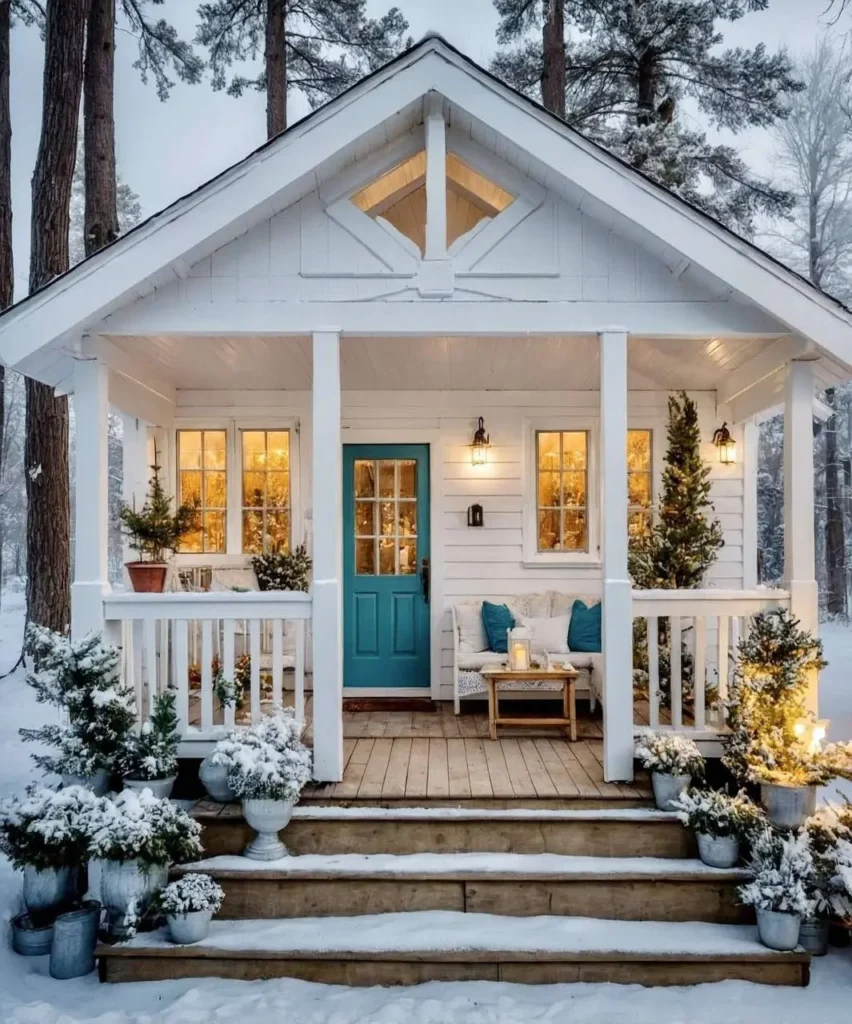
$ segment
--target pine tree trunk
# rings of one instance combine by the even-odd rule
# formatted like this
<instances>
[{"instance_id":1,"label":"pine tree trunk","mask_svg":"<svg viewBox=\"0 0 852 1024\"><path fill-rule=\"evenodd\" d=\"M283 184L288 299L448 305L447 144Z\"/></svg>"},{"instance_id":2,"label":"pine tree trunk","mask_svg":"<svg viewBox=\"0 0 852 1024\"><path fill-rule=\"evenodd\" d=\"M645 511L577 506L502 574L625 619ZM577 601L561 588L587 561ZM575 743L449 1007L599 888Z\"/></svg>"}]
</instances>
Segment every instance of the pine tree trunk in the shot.
<instances>
[{"instance_id":1,"label":"pine tree trunk","mask_svg":"<svg viewBox=\"0 0 852 1024\"><path fill-rule=\"evenodd\" d=\"M837 452L837 417L833 414L825 424L825 458L826 514L825 533L826 565L828 582L827 607L829 614L846 616L846 555L844 529L840 497L840 471ZM825 391L827 403L835 409L835 392L832 388Z\"/></svg>"},{"instance_id":2,"label":"pine tree trunk","mask_svg":"<svg viewBox=\"0 0 852 1024\"><path fill-rule=\"evenodd\" d=\"M656 62L652 53L648 50L639 60L637 79L637 121L640 126L646 126L652 123L656 102L656 83L657 75Z\"/></svg>"},{"instance_id":3,"label":"pine tree trunk","mask_svg":"<svg viewBox=\"0 0 852 1024\"><path fill-rule=\"evenodd\" d=\"M564 0L544 0L543 53L543 67L541 83L543 105L548 110L562 118L566 115L566 62L564 36Z\"/></svg>"},{"instance_id":4,"label":"pine tree trunk","mask_svg":"<svg viewBox=\"0 0 852 1024\"><path fill-rule=\"evenodd\" d=\"M32 182L32 206L30 292L34 292L68 269L70 203L83 75L84 40L89 0L48 0L46 13L44 78L41 135ZM67 398L55 398L52 387L27 378L25 473L28 506L27 529L27 608L30 621L64 632L70 620L70 523Z\"/></svg>"},{"instance_id":5,"label":"pine tree trunk","mask_svg":"<svg viewBox=\"0 0 852 1024\"><path fill-rule=\"evenodd\" d=\"M12 304L14 293L14 272L12 238L11 153L10 70L10 41L11 13L10 4L0 2L0 312ZM3 476L5 443L5 367L0 363L0 484ZM0 587L2 587L3 533L0 531Z\"/></svg>"},{"instance_id":6,"label":"pine tree trunk","mask_svg":"<svg viewBox=\"0 0 852 1024\"><path fill-rule=\"evenodd\" d=\"M267 0L266 38L265 57L267 100L267 134L270 139L287 128L287 78L286 55L286 0Z\"/></svg>"},{"instance_id":7,"label":"pine tree trunk","mask_svg":"<svg viewBox=\"0 0 852 1024\"><path fill-rule=\"evenodd\" d=\"M84 243L87 256L118 238L117 193L115 148L114 95L114 58L115 0L91 0L87 33L84 78L84 144L85 190Z\"/></svg>"}]
</instances>

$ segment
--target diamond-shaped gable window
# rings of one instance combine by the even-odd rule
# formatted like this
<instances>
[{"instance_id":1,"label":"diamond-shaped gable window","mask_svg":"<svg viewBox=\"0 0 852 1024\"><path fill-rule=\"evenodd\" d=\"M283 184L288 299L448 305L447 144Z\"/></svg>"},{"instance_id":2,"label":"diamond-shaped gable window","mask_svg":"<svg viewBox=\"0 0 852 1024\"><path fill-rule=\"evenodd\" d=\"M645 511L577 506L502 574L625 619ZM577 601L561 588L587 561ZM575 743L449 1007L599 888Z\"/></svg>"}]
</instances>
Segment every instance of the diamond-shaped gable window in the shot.
<instances>
[{"instance_id":1,"label":"diamond-shaped gable window","mask_svg":"<svg viewBox=\"0 0 852 1024\"><path fill-rule=\"evenodd\" d=\"M424 150L409 158L382 175L353 196L352 200L357 207L373 218L381 217L414 243L423 254L425 247L426 203L425 173L426 169L426 155ZM482 221L495 217L512 203L515 197L449 152L446 159L447 247Z\"/></svg>"}]
</instances>

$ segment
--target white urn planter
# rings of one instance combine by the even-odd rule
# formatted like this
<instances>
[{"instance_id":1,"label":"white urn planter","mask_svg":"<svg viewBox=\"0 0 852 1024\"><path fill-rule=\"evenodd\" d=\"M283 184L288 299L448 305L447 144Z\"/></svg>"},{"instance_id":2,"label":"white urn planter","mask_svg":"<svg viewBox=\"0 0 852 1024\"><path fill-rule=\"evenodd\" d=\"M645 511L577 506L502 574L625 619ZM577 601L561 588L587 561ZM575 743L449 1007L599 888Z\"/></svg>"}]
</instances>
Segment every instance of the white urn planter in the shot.
<instances>
[{"instance_id":1,"label":"white urn planter","mask_svg":"<svg viewBox=\"0 0 852 1024\"><path fill-rule=\"evenodd\" d=\"M739 859L740 844L738 838L734 836L717 837L704 833L696 833L699 853L701 861L711 867L724 869L734 867Z\"/></svg>"},{"instance_id":2,"label":"white urn planter","mask_svg":"<svg viewBox=\"0 0 852 1024\"><path fill-rule=\"evenodd\" d=\"M801 827L805 820L816 812L817 800L817 786L789 786L772 783L761 783L761 802L771 823L779 828L792 829Z\"/></svg>"},{"instance_id":3,"label":"white urn planter","mask_svg":"<svg viewBox=\"0 0 852 1024\"><path fill-rule=\"evenodd\" d=\"M652 785L657 809L664 811L675 811L674 801L691 786L692 775L677 776L652 770Z\"/></svg>"},{"instance_id":4,"label":"white urn planter","mask_svg":"<svg viewBox=\"0 0 852 1024\"><path fill-rule=\"evenodd\" d=\"M189 944L197 942L207 937L214 911L209 909L185 913L177 915L167 914L166 918L169 931L169 940L176 944Z\"/></svg>"},{"instance_id":5,"label":"white urn planter","mask_svg":"<svg viewBox=\"0 0 852 1024\"><path fill-rule=\"evenodd\" d=\"M228 782L228 766L213 763L211 754L201 762L199 769L199 777L209 797L216 802L227 803L236 801L239 797L230 786Z\"/></svg>"},{"instance_id":6,"label":"white urn planter","mask_svg":"<svg viewBox=\"0 0 852 1024\"><path fill-rule=\"evenodd\" d=\"M123 782L124 788L134 790L138 792L144 789L149 789L155 797L163 799L168 799L171 795L174 784L177 776L172 776L167 778L150 780L136 779L129 777L124 777Z\"/></svg>"},{"instance_id":7,"label":"white urn planter","mask_svg":"<svg viewBox=\"0 0 852 1024\"><path fill-rule=\"evenodd\" d=\"M761 943L771 949L779 951L791 951L798 947L801 917L797 914L768 910L757 908L757 917L758 933Z\"/></svg>"},{"instance_id":8,"label":"white urn planter","mask_svg":"<svg viewBox=\"0 0 852 1024\"><path fill-rule=\"evenodd\" d=\"M101 770L93 775L88 776L73 774L62 774L61 777L63 787L80 786L90 790L97 796L103 796L109 791L109 773L105 770Z\"/></svg>"},{"instance_id":9,"label":"white urn planter","mask_svg":"<svg viewBox=\"0 0 852 1024\"><path fill-rule=\"evenodd\" d=\"M246 822L258 833L243 853L247 858L263 861L275 860L287 855L286 848L277 835L290 821L295 803L295 800L253 799L242 799L242 812Z\"/></svg>"},{"instance_id":10,"label":"white urn planter","mask_svg":"<svg viewBox=\"0 0 852 1024\"><path fill-rule=\"evenodd\" d=\"M108 913L110 933L119 937L131 930L136 916L141 915L147 908L155 892L166 884L168 879L168 866L151 865L135 859L125 861L103 860L99 862L101 874L101 901Z\"/></svg>"},{"instance_id":11,"label":"white urn planter","mask_svg":"<svg viewBox=\"0 0 852 1024\"><path fill-rule=\"evenodd\" d=\"M29 913L59 908L71 903L78 897L79 871L77 866L65 866L40 870L28 864L24 869L23 894L24 903Z\"/></svg>"}]
</instances>

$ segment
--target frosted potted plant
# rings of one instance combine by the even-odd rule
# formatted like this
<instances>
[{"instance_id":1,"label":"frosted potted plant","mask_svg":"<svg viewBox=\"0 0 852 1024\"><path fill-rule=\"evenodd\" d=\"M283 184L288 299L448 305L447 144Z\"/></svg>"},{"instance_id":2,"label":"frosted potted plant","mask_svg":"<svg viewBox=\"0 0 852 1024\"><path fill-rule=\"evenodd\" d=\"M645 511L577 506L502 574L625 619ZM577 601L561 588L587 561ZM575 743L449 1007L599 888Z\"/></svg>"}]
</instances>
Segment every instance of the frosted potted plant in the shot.
<instances>
[{"instance_id":1,"label":"frosted potted plant","mask_svg":"<svg viewBox=\"0 0 852 1024\"><path fill-rule=\"evenodd\" d=\"M97 805L97 799L91 791L82 787L70 787L56 791L43 787L31 787L24 797L11 797L0 804L0 851L7 856L15 868L23 871L23 902L29 912L52 912L69 905L80 895L80 869L87 857L87 819Z\"/></svg>"},{"instance_id":2,"label":"frosted potted plant","mask_svg":"<svg viewBox=\"0 0 852 1024\"><path fill-rule=\"evenodd\" d=\"M839 776L852 778L852 744L822 745L827 723L817 722L806 706L812 675L825 666L821 643L784 609L755 615L748 637L739 644L736 670L727 707L730 732L726 738L723 762L741 783L759 783L762 802L771 823L782 828L797 828L816 811L817 788Z\"/></svg>"},{"instance_id":3,"label":"frosted potted plant","mask_svg":"<svg viewBox=\"0 0 852 1024\"><path fill-rule=\"evenodd\" d=\"M99 795L105 793L136 716L133 692L121 679L121 652L117 647L103 643L99 635L89 634L77 642L43 627L29 625L26 636L26 646L35 666L27 674L27 683L34 689L37 702L55 706L67 719L66 725L48 725L41 728L18 730L23 739L56 748L56 754L33 754L33 759L44 772L58 774L66 786L85 785Z\"/></svg>"},{"instance_id":4,"label":"frosted potted plant","mask_svg":"<svg viewBox=\"0 0 852 1024\"><path fill-rule=\"evenodd\" d=\"M166 916L170 941L179 944L194 943L206 938L212 918L222 905L224 893L221 887L208 875L190 873L167 885L159 896L158 905Z\"/></svg>"},{"instance_id":5,"label":"frosted potted plant","mask_svg":"<svg viewBox=\"0 0 852 1024\"><path fill-rule=\"evenodd\" d=\"M780 834L768 829L756 836L753 842L751 866L753 873L751 881L739 887L738 894L741 903L755 908L760 941L769 948L781 951L790 951L798 946L802 919L811 916L815 909L815 901L808 888L813 875L814 866L807 836L803 834Z\"/></svg>"},{"instance_id":6,"label":"frosted potted plant","mask_svg":"<svg viewBox=\"0 0 852 1024\"><path fill-rule=\"evenodd\" d=\"M178 717L175 709L177 693L172 688L154 697L154 707L149 719L142 724L139 735L132 735L128 738L121 761L125 789L150 789L154 796L162 798L170 797L178 771L177 751L180 740L178 729Z\"/></svg>"},{"instance_id":7,"label":"frosted potted plant","mask_svg":"<svg viewBox=\"0 0 852 1024\"><path fill-rule=\"evenodd\" d=\"M733 797L722 791L692 789L682 794L672 803L680 821L695 831L698 844L699 856L704 863L717 868L731 868L739 861L741 840L746 839L761 825L763 818L761 811L742 791Z\"/></svg>"},{"instance_id":8,"label":"frosted potted plant","mask_svg":"<svg viewBox=\"0 0 852 1024\"><path fill-rule=\"evenodd\" d=\"M689 788L693 779L704 776L704 760L693 740L671 733L648 733L637 743L635 754L641 765L652 773L652 783L656 805L661 810L669 811L675 809L674 800Z\"/></svg>"},{"instance_id":9,"label":"frosted potted plant","mask_svg":"<svg viewBox=\"0 0 852 1024\"><path fill-rule=\"evenodd\" d=\"M202 851L200 839L201 826L188 815L166 800L157 798L147 788L139 792L127 789L113 799L103 797L88 822L89 856L101 863L101 900L109 914L110 932L122 938L133 933L138 919L147 908L154 893L166 884L169 865L199 858Z\"/></svg>"},{"instance_id":10,"label":"frosted potted plant","mask_svg":"<svg viewBox=\"0 0 852 1024\"><path fill-rule=\"evenodd\" d=\"M155 459L149 483L149 493L141 510L124 503L120 513L120 520L130 545L140 556L138 561L125 563L134 591L159 593L163 591L168 567L167 557L176 551L182 538L196 526L198 515L196 506L182 503L176 510L172 511L172 499L167 496L160 481L160 468Z\"/></svg>"},{"instance_id":11,"label":"frosted potted plant","mask_svg":"<svg viewBox=\"0 0 852 1024\"><path fill-rule=\"evenodd\" d=\"M278 859L288 852L277 834L288 824L294 807L304 786L310 780L312 763L310 750L300 741L301 724L295 721L291 711L279 711L250 729L233 735L228 755L229 760L228 783L242 801L243 817L258 834L245 850L245 857L264 861Z\"/></svg>"},{"instance_id":12,"label":"frosted potted plant","mask_svg":"<svg viewBox=\"0 0 852 1024\"><path fill-rule=\"evenodd\" d=\"M832 919L846 920L852 916L852 817L849 806L839 813L831 808L808 820L803 831L807 837L813 863L813 871L808 882L808 891L814 902L814 912L802 920L799 943L812 955L821 956L827 953L829 926Z\"/></svg>"}]
</instances>

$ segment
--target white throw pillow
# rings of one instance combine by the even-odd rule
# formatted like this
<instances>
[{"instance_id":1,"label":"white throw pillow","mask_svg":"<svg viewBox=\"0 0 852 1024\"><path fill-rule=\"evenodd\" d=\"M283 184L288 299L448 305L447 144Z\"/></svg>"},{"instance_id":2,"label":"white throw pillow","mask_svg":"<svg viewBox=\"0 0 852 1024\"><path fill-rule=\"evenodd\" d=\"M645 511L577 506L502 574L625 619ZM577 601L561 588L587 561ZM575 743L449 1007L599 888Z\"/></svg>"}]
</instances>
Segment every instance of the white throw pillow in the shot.
<instances>
[{"instance_id":1,"label":"white throw pillow","mask_svg":"<svg viewBox=\"0 0 852 1024\"><path fill-rule=\"evenodd\" d=\"M531 649L533 654L541 656L548 652L555 653L568 653L567 637L570 620L570 615L537 618L521 616L515 624L529 628L532 634Z\"/></svg>"},{"instance_id":2,"label":"white throw pillow","mask_svg":"<svg viewBox=\"0 0 852 1024\"><path fill-rule=\"evenodd\" d=\"M482 619L482 603L475 604L459 604L455 606L456 621L459 633L459 653L474 654L489 650L489 643Z\"/></svg>"}]
</instances>

